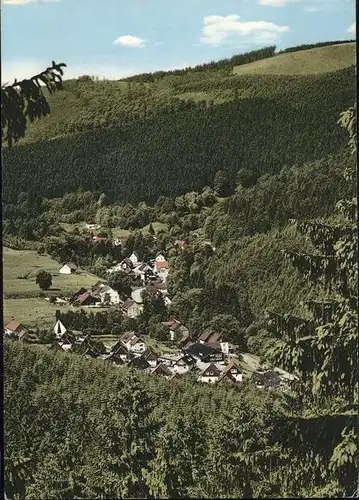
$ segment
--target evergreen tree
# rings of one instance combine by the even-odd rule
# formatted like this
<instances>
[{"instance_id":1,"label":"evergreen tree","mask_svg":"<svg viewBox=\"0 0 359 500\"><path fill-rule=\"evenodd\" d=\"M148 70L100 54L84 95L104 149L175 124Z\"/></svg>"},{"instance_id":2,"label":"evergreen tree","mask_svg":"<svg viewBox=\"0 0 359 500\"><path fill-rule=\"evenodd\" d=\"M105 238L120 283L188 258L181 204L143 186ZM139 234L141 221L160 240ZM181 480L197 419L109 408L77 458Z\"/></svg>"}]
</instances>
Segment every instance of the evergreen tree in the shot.
<instances>
[{"instance_id":1,"label":"evergreen tree","mask_svg":"<svg viewBox=\"0 0 359 500\"><path fill-rule=\"evenodd\" d=\"M96 431L98 440L91 453L90 464L85 473L88 478L86 485L86 493L92 497L119 498L148 498L148 488L144 479L144 472L151 456L150 451L155 428L151 418L152 405L147 391L143 389L141 381L131 369L124 377L121 390L109 396L102 408L100 418Z\"/></svg>"},{"instance_id":2,"label":"evergreen tree","mask_svg":"<svg viewBox=\"0 0 359 500\"><path fill-rule=\"evenodd\" d=\"M151 235L155 235L155 231L153 227L152 223L149 224L148 233Z\"/></svg>"},{"instance_id":3,"label":"evergreen tree","mask_svg":"<svg viewBox=\"0 0 359 500\"><path fill-rule=\"evenodd\" d=\"M355 412L358 400L357 396L358 384L357 326L358 322L357 304L358 300L357 283L358 256L357 247L357 197L340 201L337 206L337 217L331 222L307 221L294 221L296 227L310 239L317 252L309 254L291 252L286 254L293 263L310 281L316 294L316 299L306 303L307 316L303 318L269 313L269 327L280 338L271 350L272 359L284 368L296 373L299 379L295 389L303 404L303 411L310 408L313 413L340 414L346 412ZM348 425L342 432L343 441L335 449L329 466L337 473L346 492L355 486L356 429ZM349 145L353 155L356 151L355 117L355 107L341 114L340 125L349 131ZM346 180L352 187L353 196L355 188L356 169L354 163L352 167L343 172Z\"/></svg>"},{"instance_id":4,"label":"evergreen tree","mask_svg":"<svg viewBox=\"0 0 359 500\"><path fill-rule=\"evenodd\" d=\"M216 174L214 180L214 186L213 184L214 189L219 196L228 196L230 193L230 186L229 182L228 175L225 171L221 170L218 170Z\"/></svg>"}]
</instances>

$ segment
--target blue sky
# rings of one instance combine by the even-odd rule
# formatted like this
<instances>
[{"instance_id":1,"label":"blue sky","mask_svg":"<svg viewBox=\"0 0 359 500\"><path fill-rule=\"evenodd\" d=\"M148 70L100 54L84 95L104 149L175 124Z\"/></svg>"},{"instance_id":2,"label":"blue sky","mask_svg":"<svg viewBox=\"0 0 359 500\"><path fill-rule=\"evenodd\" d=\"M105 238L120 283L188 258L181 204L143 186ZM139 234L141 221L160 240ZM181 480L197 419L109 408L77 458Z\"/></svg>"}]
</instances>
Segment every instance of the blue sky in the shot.
<instances>
[{"instance_id":1,"label":"blue sky","mask_svg":"<svg viewBox=\"0 0 359 500\"><path fill-rule=\"evenodd\" d=\"M53 61L67 63L65 78L72 78L84 74L96 75L102 78L116 79L141 72L178 68L227 57L273 44L280 48L321 41L355 38L355 0L177 0L67 0L2 0L2 82L10 82L15 78L25 78L43 69Z\"/></svg>"}]
</instances>

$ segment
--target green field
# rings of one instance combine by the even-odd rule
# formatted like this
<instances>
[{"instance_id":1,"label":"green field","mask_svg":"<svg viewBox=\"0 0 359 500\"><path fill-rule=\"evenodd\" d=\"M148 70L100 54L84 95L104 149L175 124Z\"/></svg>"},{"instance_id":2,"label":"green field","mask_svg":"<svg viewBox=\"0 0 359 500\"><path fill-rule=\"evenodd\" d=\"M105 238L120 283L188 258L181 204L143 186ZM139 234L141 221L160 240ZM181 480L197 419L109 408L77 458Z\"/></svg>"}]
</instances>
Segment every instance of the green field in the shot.
<instances>
[{"instance_id":1,"label":"green field","mask_svg":"<svg viewBox=\"0 0 359 500\"><path fill-rule=\"evenodd\" d=\"M3 250L3 286L4 308L4 319L6 323L13 317L27 325L32 326L36 324L40 325L45 322L53 322L55 311L59 306L50 304L42 298L36 296L40 293L39 287L36 283L36 274L40 269L44 269L52 274L53 280L51 290L59 294L64 295L77 291L81 286L86 288L97 282L99 278L85 271L81 271L77 274L73 275L60 275L59 272L61 265L47 256L40 256L34 251L19 251L4 247ZM17 293L20 298L13 298Z\"/></svg>"},{"instance_id":2,"label":"green field","mask_svg":"<svg viewBox=\"0 0 359 500\"><path fill-rule=\"evenodd\" d=\"M235 67L233 70L234 74L240 75L251 74L268 74L289 75L326 73L343 69L355 64L355 43L341 44L310 49L302 51L280 54L274 57Z\"/></svg>"},{"instance_id":3,"label":"green field","mask_svg":"<svg viewBox=\"0 0 359 500\"><path fill-rule=\"evenodd\" d=\"M81 222L72 224L66 223L59 223L65 231L71 233L76 227L80 231L85 228L85 222ZM111 233L112 231L113 238L125 238L132 232L127 229L123 229L119 227L114 227L116 228L111 228ZM153 222L152 225L156 233L161 230L166 231L168 228L167 224L159 222ZM149 225L145 225L140 231L144 234L148 234ZM110 229L103 226L101 229L106 230ZM98 231L93 231L94 234L97 234Z\"/></svg>"}]
</instances>

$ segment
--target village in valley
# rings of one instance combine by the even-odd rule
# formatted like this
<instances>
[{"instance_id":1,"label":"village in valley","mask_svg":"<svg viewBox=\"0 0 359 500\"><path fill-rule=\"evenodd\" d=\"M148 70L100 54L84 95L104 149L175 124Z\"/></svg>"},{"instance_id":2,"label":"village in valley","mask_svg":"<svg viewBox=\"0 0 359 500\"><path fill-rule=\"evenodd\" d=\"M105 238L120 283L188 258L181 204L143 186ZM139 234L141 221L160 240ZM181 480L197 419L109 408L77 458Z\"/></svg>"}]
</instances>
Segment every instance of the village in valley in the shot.
<instances>
[{"instance_id":1,"label":"village in valley","mask_svg":"<svg viewBox=\"0 0 359 500\"><path fill-rule=\"evenodd\" d=\"M170 265L165 255L159 253L147 262L143 262L137 252L133 251L131 255L112 265L106 272L106 279L100 280L88 287L81 287L69 296L45 297L44 301L51 301L54 308L54 324L52 331L53 341L47 345L49 349L73 353L89 358L95 358L119 367L135 368L170 380L189 377L200 382L239 385L248 380L258 388L288 391L295 376L273 366L250 353L240 352L239 346L229 342L225 335L219 333L207 332L200 334L191 331L174 316L167 321L162 321L159 325L165 333L165 338L158 342L146 335L142 335L135 331L127 331L120 335L107 335L104 341L100 336L69 328L60 318L62 309L68 308L94 311L95 309L120 311L124 317L135 320L140 317L144 309L144 296L161 298L167 309L172 305L171 296L167 289L167 279L170 272ZM13 317L5 327L4 333L7 338L33 344L38 344L37 335ZM116 290L107 283L115 273L124 273L139 285L133 286L130 296ZM80 273L80 268L73 262L67 262L58 268L61 276L73 276ZM187 242L177 239L173 245L177 249L184 249ZM85 228L91 231L101 228L94 224L87 224ZM121 246L122 242L117 238L112 245Z\"/></svg>"}]
</instances>

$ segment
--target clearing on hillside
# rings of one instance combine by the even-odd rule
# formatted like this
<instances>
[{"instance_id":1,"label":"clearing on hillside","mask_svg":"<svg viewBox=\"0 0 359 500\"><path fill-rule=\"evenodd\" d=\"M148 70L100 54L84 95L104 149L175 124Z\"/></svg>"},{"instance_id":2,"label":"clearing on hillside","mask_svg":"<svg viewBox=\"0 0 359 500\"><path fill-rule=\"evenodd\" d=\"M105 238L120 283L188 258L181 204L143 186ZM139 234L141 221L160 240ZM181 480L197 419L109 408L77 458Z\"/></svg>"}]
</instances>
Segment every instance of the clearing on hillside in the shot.
<instances>
[{"instance_id":1,"label":"clearing on hillside","mask_svg":"<svg viewBox=\"0 0 359 500\"><path fill-rule=\"evenodd\" d=\"M81 270L77 273L72 275L62 275L58 273L62 266L56 261L45 255L39 256L36 251L27 251L29 250L20 251L5 247L3 249L3 294L4 298L11 296L18 293L23 297L33 297L35 292L40 292L40 288L36 283L36 274L41 268L50 272L53 278L51 290L57 290L63 294L76 291L81 287L88 287L97 282L99 278L85 271Z\"/></svg>"},{"instance_id":2,"label":"clearing on hillside","mask_svg":"<svg viewBox=\"0 0 359 500\"><path fill-rule=\"evenodd\" d=\"M270 58L239 66L234 67L234 74L240 75L251 74L272 74L285 75L326 73L343 69L355 64L355 43L342 43L344 44L333 45L300 51L281 54Z\"/></svg>"}]
</instances>

